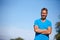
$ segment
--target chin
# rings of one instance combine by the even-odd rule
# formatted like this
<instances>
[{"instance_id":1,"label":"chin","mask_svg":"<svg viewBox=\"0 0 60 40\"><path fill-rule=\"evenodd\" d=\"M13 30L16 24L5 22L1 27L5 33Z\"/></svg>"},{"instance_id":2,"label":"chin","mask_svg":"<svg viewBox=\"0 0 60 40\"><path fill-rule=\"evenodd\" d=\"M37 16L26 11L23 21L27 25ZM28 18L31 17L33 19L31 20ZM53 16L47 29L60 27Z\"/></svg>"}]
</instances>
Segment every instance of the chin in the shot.
<instances>
[{"instance_id":1,"label":"chin","mask_svg":"<svg viewBox=\"0 0 60 40\"><path fill-rule=\"evenodd\" d=\"M47 18L42 18L42 20L45 20Z\"/></svg>"},{"instance_id":2,"label":"chin","mask_svg":"<svg viewBox=\"0 0 60 40\"><path fill-rule=\"evenodd\" d=\"M45 19L45 17L41 18L44 19Z\"/></svg>"}]
</instances>

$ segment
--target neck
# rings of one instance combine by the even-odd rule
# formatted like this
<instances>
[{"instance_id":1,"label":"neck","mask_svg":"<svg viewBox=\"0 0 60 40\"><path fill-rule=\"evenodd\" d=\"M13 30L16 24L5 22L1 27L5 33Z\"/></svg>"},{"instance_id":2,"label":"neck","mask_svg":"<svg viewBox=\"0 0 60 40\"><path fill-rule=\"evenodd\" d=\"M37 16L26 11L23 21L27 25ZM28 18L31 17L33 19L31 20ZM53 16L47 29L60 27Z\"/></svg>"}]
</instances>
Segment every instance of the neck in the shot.
<instances>
[{"instance_id":1,"label":"neck","mask_svg":"<svg viewBox=\"0 0 60 40\"><path fill-rule=\"evenodd\" d=\"M42 22L45 22L45 20L42 20Z\"/></svg>"},{"instance_id":2,"label":"neck","mask_svg":"<svg viewBox=\"0 0 60 40\"><path fill-rule=\"evenodd\" d=\"M42 19L41 17L42 22L45 22L46 19Z\"/></svg>"}]
</instances>

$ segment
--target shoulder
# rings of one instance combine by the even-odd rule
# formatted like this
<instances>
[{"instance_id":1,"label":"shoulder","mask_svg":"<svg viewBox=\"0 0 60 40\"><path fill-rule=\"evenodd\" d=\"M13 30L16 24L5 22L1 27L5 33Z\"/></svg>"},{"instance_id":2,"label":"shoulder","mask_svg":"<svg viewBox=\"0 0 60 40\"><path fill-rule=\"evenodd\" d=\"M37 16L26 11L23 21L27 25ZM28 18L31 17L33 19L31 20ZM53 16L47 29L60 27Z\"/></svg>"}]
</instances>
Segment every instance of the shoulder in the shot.
<instances>
[{"instance_id":1,"label":"shoulder","mask_svg":"<svg viewBox=\"0 0 60 40\"><path fill-rule=\"evenodd\" d=\"M47 22L51 22L51 21L47 19L46 18Z\"/></svg>"},{"instance_id":2,"label":"shoulder","mask_svg":"<svg viewBox=\"0 0 60 40\"><path fill-rule=\"evenodd\" d=\"M51 21L47 19L47 21L50 25L51 23Z\"/></svg>"},{"instance_id":3,"label":"shoulder","mask_svg":"<svg viewBox=\"0 0 60 40\"><path fill-rule=\"evenodd\" d=\"M37 25L38 25L39 19L36 19L34 22L34 26Z\"/></svg>"}]
</instances>

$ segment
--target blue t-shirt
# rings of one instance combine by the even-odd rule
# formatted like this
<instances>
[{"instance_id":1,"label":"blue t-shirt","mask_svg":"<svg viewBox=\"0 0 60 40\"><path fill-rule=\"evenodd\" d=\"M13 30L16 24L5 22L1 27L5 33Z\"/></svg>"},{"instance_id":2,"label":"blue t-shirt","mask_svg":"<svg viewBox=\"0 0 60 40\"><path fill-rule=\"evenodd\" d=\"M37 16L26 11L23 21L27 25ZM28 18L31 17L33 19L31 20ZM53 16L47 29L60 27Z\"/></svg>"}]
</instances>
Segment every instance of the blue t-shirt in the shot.
<instances>
[{"instance_id":1,"label":"blue t-shirt","mask_svg":"<svg viewBox=\"0 0 60 40\"><path fill-rule=\"evenodd\" d=\"M50 21L46 19L45 22L41 22L43 21L41 19L37 19L36 21L35 19L34 26L38 26L39 29L46 30L49 28L47 27L52 27L51 22ZM49 34L47 34L35 33L35 39L33 40L49 40Z\"/></svg>"}]
</instances>

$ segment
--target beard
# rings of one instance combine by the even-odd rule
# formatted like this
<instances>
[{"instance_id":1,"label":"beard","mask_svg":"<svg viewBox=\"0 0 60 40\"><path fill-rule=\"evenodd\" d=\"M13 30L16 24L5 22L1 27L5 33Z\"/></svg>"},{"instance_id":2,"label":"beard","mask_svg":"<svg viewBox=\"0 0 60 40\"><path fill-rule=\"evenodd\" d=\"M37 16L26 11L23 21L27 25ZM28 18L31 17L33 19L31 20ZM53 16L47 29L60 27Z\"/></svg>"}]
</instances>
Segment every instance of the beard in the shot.
<instances>
[{"instance_id":1,"label":"beard","mask_svg":"<svg viewBox=\"0 0 60 40\"><path fill-rule=\"evenodd\" d=\"M47 18L42 18L40 19L45 20Z\"/></svg>"},{"instance_id":2,"label":"beard","mask_svg":"<svg viewBox=\"0 0 60 40\"><path fill-rule=\"evenodd\" d=\"M45 20L47 16L43 15L41 17L42 20ZM43 17L44 16L46 17Z\"/></svg>"}]
</instances>

